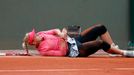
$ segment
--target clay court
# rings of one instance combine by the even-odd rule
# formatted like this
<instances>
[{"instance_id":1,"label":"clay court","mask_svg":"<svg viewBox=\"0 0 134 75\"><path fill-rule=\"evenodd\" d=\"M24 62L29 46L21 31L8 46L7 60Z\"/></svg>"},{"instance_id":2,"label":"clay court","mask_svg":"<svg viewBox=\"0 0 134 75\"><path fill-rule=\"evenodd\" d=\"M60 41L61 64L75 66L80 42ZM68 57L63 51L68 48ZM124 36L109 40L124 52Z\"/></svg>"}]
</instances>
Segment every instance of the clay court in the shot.
<instances>
[{"instance_id":1,"label":"clay court","mask_svg":"<svg viewBox=\"0 0 134 75\"><path fill-rule=\"evenodd\" d=\"M134 59L132 58L127 58L119 56L110 56L102 52L99 52L91 56L86 58L82 58L78 57L79 58L62 57L58 57L42 56L37 55L31 56L0 56L0 75L133 75L134 73Z\"/></svg>"}]
</instances>

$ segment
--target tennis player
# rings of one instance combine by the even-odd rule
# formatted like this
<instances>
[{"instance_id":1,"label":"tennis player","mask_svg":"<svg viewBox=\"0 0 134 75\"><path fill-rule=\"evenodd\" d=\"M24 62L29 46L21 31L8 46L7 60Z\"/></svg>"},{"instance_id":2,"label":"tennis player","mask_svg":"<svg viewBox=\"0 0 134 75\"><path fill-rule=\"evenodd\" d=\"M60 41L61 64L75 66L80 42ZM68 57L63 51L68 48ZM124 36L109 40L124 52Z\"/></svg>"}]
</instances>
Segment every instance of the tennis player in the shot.
<instances>
[{"instance_id":1,"label":"tennis player","mask_svg":"<svg viewBox=\"0 0 134 75\"><path fill-rule=\"evenodd\" d=\"M56 29L52 29L50 30L37 32L33 29L31 32L27 33L26 34L23 40L22 46L25 50L27 47L27 45L31 45L36 47L39 52L42 56L62 56L79 57L86 57L90 56L90 55L95 53L99 50L103 50L108 53L113 54L118 54L127 57L134 57L134 51L130 51L124 50L118 48L118 45L115 45L115 44L112 39L107 29L104 25L100 24L98 24L90 27L81 32L77 37L73 38L68 36L67 33L67 29L65 28L62 29L64 30ZM101 39L96 39L99 37Z\"/></svg>"}]
</instances>

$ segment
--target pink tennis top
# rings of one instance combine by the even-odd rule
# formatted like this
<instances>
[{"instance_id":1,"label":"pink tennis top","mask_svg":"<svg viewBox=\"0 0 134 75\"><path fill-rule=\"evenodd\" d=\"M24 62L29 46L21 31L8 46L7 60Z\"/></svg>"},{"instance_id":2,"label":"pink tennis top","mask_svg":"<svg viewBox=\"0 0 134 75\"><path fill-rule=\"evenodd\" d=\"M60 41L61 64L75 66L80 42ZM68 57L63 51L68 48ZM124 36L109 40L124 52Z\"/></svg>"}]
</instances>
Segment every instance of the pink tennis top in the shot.
<instances>
[{"instance_id":1,"label":"pink tennis top","mask_svg":"<svg viewBox=\"0 0 134 75\"><path fill-rule=\"evenodd\" d=\"M56 35L55 30L56 29L51 29L53 30L43 31L36 33L36 34L42 38L42 40L38 46L36 46L36 47L40 53L42 55L47 56L45 55L52 56L65 56L67 52L68 48L67 42L64 42L66 41L62 38Z\"/></svg>"}]
</instances>

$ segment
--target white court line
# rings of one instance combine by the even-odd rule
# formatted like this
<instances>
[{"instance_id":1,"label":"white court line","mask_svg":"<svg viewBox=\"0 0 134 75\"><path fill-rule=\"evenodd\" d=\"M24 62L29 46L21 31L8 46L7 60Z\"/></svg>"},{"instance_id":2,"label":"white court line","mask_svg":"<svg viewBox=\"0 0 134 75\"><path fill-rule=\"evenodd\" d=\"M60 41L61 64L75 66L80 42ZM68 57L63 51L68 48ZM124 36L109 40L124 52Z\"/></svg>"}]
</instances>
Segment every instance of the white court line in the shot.
<instances>
[{"instance_id":1,"label":"white court line","mask_svg":"<svg viewBox=\"0 0 134 75\"><path fill-rule=\"evenodd\" d=\"M0 72L62 72L75 71L98 71L103 69L93 68L91 69L44 69L30 70L0 70Z\"/></svg>"},{"instance_id":2,"label":"white court line","mask_svg":"<svg viewBox=\"0 0 134 75\"><path fill-rule=\"evenodd\" d=\"M33 69L29 70L31 69L25 70L27 69L23 70L22 69L20 70L0 70L0 74L2 72L64 72L77 71L103 71L105 69L99 68L92 68L90 69L37 69L31 70ZM134 71L134 68L112 68L113 70L122 71Z\"/></svg>"},{"instance_id":3,"label":"white court line","mask_svg":"<svg viewBox=\"0 0 134 75\"><path fill-rule=\"evenodd\" d=\"M126 71L129 70L127 71L134 70L134 68L113 68L116 70L121 70Z\"/></svg>"}]
</instances>

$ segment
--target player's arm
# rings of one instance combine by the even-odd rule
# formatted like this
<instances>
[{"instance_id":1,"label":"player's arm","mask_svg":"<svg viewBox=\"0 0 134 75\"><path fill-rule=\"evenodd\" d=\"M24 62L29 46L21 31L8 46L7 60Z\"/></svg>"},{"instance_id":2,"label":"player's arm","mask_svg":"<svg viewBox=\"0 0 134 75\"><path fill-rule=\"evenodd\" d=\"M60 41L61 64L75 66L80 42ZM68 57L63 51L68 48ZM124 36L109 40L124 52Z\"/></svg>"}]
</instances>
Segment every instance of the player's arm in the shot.
<instances>
[{"instance_id":1,"label":"player's arm","mask_svg":"<svg viewBox=\"0 0 134 75\"><path fill-rule=\"evenodd\" d=\"M64 27L62 30L62 32L60 29L56 29L55 32L57 35L65 39L67 38L67 31Z\"/></svg>"}]
</instances>

